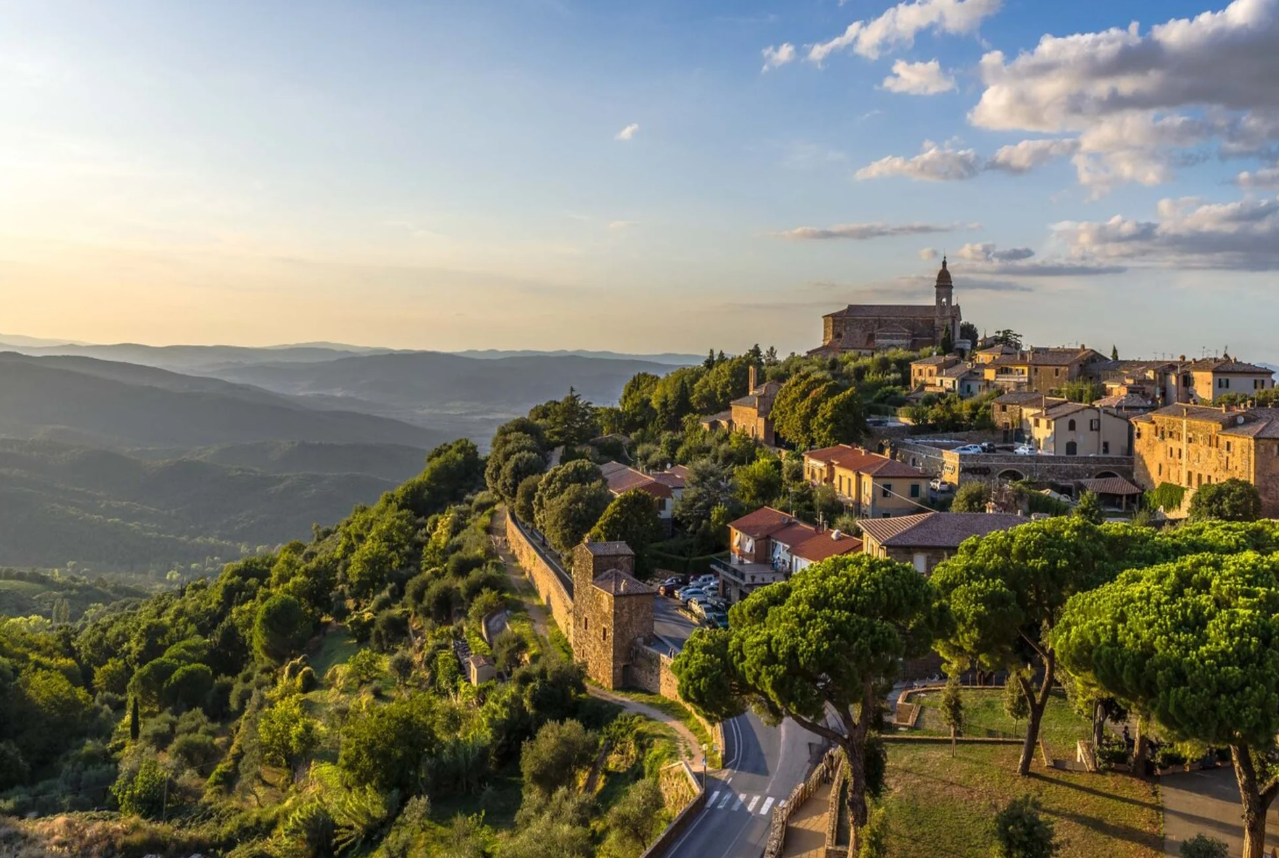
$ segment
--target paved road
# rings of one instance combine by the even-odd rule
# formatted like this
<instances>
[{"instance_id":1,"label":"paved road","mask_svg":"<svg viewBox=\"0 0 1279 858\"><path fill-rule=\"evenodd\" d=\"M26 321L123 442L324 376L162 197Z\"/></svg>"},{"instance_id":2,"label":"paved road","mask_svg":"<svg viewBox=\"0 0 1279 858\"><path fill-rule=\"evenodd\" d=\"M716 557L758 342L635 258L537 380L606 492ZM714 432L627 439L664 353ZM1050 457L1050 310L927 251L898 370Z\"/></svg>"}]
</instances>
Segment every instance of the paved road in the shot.
<instances>
[{"instance_id":1,"label":"paved road","mask_svg":"<svg viewBox=\"0 0 1279 858\"><path fill-rule=\"evenodd\" d=\"M754 858L761 855L769 832L772 811L806 775L813 761L819 758L823 747L820 739L789 720L777 728L769 727L751 712L725 723L724 768L708 776L706 807L666 854L666 858ZM680 611L675 599L655 597L655 633L673 647L680 648L697 625Z\"/></svg>"},{"instance_id":2,"label":"paved road","mask_svg":"<svg viewBox=\"0 0 1279 858\"><path fill-rule=\"evenodd\" d=\"M1180 855L1180 844L1200 833L1227 842L1230 856L1239 856L1242 852L1241 804L1233 770L1227 766L1218 769L1166 775L1159 780L1164 817L1165 853L1171 856ZM1267 850L1279 848L1279 816L1273 808L1268 815L1266 846Z\"/></svg>"}]
</instances>

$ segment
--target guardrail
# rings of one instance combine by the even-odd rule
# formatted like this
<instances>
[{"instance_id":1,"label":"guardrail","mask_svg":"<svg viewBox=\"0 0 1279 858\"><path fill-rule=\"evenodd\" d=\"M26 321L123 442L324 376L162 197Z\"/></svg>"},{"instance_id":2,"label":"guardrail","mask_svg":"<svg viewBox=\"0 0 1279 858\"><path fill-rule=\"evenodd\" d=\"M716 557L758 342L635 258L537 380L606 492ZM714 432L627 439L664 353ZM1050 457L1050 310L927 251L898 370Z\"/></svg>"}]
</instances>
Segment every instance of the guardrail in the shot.
<instances>
[{"instance_id":1,"label":"guardrail","mask_svg":"<svg viewBox=\"0 0 1279 858\"><path fill-rule=\"evenodd\" d=\"M705 807L706 797L704 784L699 780L687 763L683 761L674 765L682 766L684 773L693 785L696 791L694 798L672 821L644 852L640 858L658 858L666 852L674 842L687 828L693 818Z\"/></svg>"}]
</instances>

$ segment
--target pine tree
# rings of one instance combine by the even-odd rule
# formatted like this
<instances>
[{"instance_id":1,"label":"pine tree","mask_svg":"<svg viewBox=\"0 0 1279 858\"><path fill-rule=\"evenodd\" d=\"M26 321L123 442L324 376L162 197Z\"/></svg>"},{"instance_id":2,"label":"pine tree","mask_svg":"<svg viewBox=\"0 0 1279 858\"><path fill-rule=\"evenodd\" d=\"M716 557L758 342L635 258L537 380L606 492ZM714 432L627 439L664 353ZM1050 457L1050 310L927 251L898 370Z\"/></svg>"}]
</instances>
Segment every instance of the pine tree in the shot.
<instances>
[{"instance_id":1,"label":"pine tree","mask_svg":"<svg viewBox=\"0 0 1279 858\"><path fill-rule=\"evenodd\" d=\"M960 687L958 675L951 675L948 680L942 699L941 706L944 723L949 727L952 741L952 758L956 752L956 738L964 723L963 701L960 695Z\"/></svg>"},{"instance_id":2,"label":"pine tree","mask_svg":"<svg viewBox=\"0 0 1279 858\"><path fill-rule=\"evenodd\" d=\"M138 741L140 734L140 721L139 702L137 696L133 696L130 715L130 736L132 741Z\"/></svg>"},{"instance_id":3,"label":"pine tree","mask_svg":"<svg viewBox=\"0 0 1279 858\"><path fill-rule=\"evenodd\" d=\"M1117 345L1112 345L1111 360L1115 360L1115 361L1119 360L1119 354L1117 349Z\"/></svg>"}]
</instances>

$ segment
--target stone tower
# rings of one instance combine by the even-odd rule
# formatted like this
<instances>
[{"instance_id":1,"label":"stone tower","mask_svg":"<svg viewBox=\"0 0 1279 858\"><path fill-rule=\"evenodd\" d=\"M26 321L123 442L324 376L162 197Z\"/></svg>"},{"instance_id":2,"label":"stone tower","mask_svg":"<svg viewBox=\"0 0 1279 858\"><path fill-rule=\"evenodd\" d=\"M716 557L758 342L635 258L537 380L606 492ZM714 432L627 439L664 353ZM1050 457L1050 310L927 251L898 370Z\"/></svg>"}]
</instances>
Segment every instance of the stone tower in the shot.
<instances>
[{"instance_id":1,"label":"stone tower","mask_svg":"<svg viewBox=\"0 0 1279 858\"><path fill-rule=\"evenodd\" d=\"M654 631L653 608L654 591L634 577L634 553L625 542L587 542L575 547L573 554L574 601L573 606L573 645L576 658L585 662L588 675L606 688L613 689L626 685L625 670L630 661L632 645L638 640L647 639Z\"/></svg>"},{"instance_id":2,"label":"stone tower","mask_svg":"<svg viewBox=\"0 0 1279 858\"><path fill-rule=\"evenodd\" d=\"M943 341L945 334L949 331L949 337L952 343L959 338L958 311L954 304L953 287L952 278L947 266L947 259L943 256L943 262L936 279L935 291L936 339L939 344Z\"/></svg>"}]
</instances>

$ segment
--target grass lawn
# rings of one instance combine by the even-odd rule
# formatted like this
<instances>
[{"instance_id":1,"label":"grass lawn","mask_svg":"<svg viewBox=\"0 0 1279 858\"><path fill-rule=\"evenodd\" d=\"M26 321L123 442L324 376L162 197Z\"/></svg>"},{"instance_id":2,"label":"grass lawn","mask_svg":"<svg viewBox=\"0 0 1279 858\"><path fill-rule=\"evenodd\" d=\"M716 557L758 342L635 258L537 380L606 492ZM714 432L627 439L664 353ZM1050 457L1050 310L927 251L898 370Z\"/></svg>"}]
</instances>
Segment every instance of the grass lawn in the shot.
<instances>
[{"instance_id":1,"label":"grass lawn","mask_svg":"<svg viewBox=\"0 0 1279 858\"><path fill-rule=\"evenodd\" d=\"M360 647L354 638L344 626L333 626L322 638L315 652L308 654L308 660L318 678L322 680L327 672L335 665L345 663Z\"/></svg>"},{"instance_id":2,"label":"grass lawn","mask_svg":"<svg viewBox=\"0 0 1279 858\"><path fill-rule=\"evenodd\" d=\"M659 695L630 689L610 692L646 705L678 720L692 732L700 744L710 747L713 743L710 735L685 704ZM722 766L721 753L723 749L707 751L707 763L710 768L717 769Z\"/></svg>"},{"instance_id":3,"label":"grass lawn","mask_svg":"<svg viewBox=\"0 0 1279 858\"><path fill-rule=\"evenodd\" d=\"M987 858L991 853L993 815L1010 800L1030 792L1042 804L1044 816L1054 823L1063 858L1155 858L1162 855L1162 818L1155 786L1121 774L1086 774L1045 769L1036 762L1030 778L1018 778L1015 771L1020 749L1010 745L960 745L953 760L950 747L908 743L889 743L888 782L883 801L888 813L891 858Z\"/></svg>"},{"instance_id":4,"label":"grass lawn","mask_svg":"<svg viewBox=\"0 0 1279 858\"><path fill-rule=\"evenodd\" d=\"M971 736L1007 736L1021 738L1025 736L1026 721L1014 722L1003 710L1003 688L981 690L965 689L961 691L965 717L964 734ZM1047 705L1041 725L1041 734L1055 758L1074 758L1076 741L1091 739L1091 724L1072 709L1063 692L1059 689L1054 691ZM949 736L949 730L943 722L940 710L942 691L912 697L917 702L922 703L924 708L917 725L921 732Z\"/></svg>"}]
</instances>

